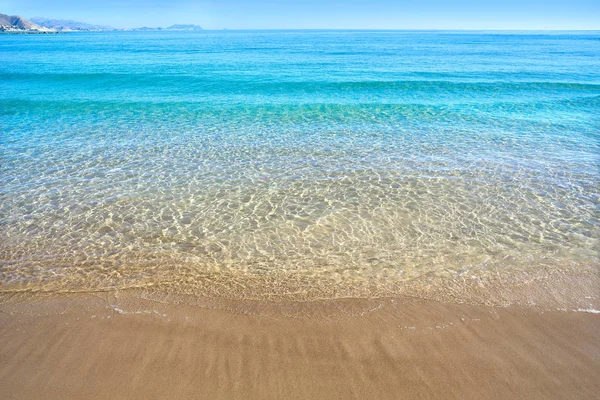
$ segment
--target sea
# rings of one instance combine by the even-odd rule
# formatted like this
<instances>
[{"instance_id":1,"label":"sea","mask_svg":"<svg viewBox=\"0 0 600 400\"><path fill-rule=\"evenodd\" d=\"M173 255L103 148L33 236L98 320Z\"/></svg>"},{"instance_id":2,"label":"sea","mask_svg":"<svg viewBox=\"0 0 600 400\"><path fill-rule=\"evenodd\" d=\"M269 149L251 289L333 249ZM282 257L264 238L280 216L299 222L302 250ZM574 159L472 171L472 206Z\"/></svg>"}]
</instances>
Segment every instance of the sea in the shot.
<instances>
[{"instance_id":1,"label":"sea","mask_svg":"<svg viewBox=\"0 0 600 400\"><path fill-rule=\"evenodd\" d=\"M326 31L79 32L54 35L0 35L0 292L86 292L136 289L148 293L181 293L189 296L302 301L356 297L413 296L448 301L494 304L535 304L541 297L555 302L599 298L600 278L600 32Z\"/></svg>"}]
</instances>

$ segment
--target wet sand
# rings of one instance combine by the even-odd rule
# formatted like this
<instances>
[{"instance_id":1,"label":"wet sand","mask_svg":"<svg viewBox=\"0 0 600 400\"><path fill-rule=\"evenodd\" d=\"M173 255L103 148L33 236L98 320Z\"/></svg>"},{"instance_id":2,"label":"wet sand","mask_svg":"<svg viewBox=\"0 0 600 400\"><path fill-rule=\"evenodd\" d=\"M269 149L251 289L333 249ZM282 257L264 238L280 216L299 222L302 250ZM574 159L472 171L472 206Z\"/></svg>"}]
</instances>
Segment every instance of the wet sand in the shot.
<instances>
[{"instance_id":1,"label":"wet sand","mask_svg":"<svg viewBox=\"0 0 600 400\"><path fill-rule=\"evenodd\" d=\"M509 399L518 398L593 399L600 391L600 315L587 312L559 311L544 312L523 308L498 308L445 304L414 299L344 300L299 303L239 302L206 299L201 306L162 303L120 293L34 296L28 295L0 295L0 391L6 399L123 398L131 399L174 398L272 399L291 398L337 399L360 398L486 398Z\"/></svg>"}]
</instances>

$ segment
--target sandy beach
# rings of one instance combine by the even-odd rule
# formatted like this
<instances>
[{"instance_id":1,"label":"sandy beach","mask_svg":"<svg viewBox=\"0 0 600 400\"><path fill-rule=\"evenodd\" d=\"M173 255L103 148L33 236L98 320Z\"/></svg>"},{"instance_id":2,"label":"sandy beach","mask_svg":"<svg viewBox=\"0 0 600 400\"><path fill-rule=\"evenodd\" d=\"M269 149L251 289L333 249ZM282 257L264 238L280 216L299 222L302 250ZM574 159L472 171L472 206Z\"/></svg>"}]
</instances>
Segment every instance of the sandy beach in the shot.
<instances>
[{"instance_id":1,"label":"sandy beach","mask_svg":"<svg viewBox=\"0 0 600 400\"><path fill-rule=\"evenodd\" d=\"M199 305L171 304L144 299L138 292L114 292L110 293L55 295L2 295L0 309L0 390L6 399L124 398L131 399L174 398L271 399L292 398L333 399L364 398L398 398L593 399L600 391L600 340L600 316L588 310L544 311L528 308L500 308L447 304L408 298L362 300L358 299L308 302L252 302L206 299Z\"/></svg>"},{"instance_id":2,"label":"sandy beach","mask_svg":"<svg viewBox=\"0 0 600 400\"><path fill-rule=\"evenodd\" d=\"M205 17L198 2L172 2L161 5L161 28L148 28L151 4L134 7L135 0L125 3L143 28L47 35L2 35L0 71L0 399L48 399L600 399L600 34L596 31L520 31L515 23L534 30L538 24L526 23L541 4L494 6L490 16L506 18L511 30L500 31L485 22L479 4L423 6L422 19L457 24L456 31L441 26L426 30L384 29L384 22L396 15L411 21L410 7L397 4L331 5L332 18L326 18L327 2L264 2L260 20L287 23L269 12L287 6L310 22L348 23L348 29L254 29L196 29ZM226 7L250 25L260 4ZM558 14L573 28L588 26L574 20L576 5L569 4ZM13 32L20 15L27 11L2 9ZM457 25L462 17L494 31L466 30ZM381 14L373 28L359 28L373 9ZM343 16L355 6L366 7L353 21ZM199 21L166 21L171 12L186 18L196 16ZM106 5L107 17L121 16L113 3ZM594 10L581 8L581 16L591 20ZM90 23L103 13L89 8ZM522 16L507 13L522 6ZM47 6L60 10L60 0Z\"/></svg>"}]
</instances>

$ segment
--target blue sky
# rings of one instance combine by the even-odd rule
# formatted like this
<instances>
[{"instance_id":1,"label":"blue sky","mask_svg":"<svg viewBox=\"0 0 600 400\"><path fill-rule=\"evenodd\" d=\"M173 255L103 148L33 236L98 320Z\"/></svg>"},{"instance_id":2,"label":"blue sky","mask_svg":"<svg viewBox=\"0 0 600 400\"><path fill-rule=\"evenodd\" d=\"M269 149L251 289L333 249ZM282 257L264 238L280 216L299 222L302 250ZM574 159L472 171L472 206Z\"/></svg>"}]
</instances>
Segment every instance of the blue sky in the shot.
<instances>
[{"instance_id":1,"label":"blue sky","mask_svg":"<svg viewBox=\"0 0 600 400\"><path fill-rule=\"evenodd\" d=\"M0 13L30 17L38 16L62 19L72 19L84 22L107 25L119 28L127 28L143 26L166 26L177 23L187 23L198 24L207 29L435 29L600 29L600 0L412 0L246 0L170 0L107 0L99 1L63 0L0 0Z\"/></svg>"}]
</instances>

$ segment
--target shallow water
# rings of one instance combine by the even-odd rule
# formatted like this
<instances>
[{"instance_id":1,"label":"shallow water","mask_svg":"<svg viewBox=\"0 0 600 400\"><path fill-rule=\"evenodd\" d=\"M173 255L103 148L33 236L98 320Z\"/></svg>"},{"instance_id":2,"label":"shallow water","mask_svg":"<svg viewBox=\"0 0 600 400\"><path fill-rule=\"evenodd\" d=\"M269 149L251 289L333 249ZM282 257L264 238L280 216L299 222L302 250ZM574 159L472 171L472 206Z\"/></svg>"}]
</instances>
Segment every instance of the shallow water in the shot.
<instances>
[{"instance_id":1,"label":"shallow water","mask_svg":"<svg viewBox=\"0 0 600 400\"><path fill-rule=\"evenodd\" d=\"M582 273L598 278L600 265L600 33L509 34L440 32L265 31L261 32L218 32L84 33L57 35L3 35L0 41L0 290L80 291L138 287L175 290L186 293L249 297L276 296L309 298L386 295L407 287L428 287L462 279L540 277Z\"/></svg>"}]
</instances>

